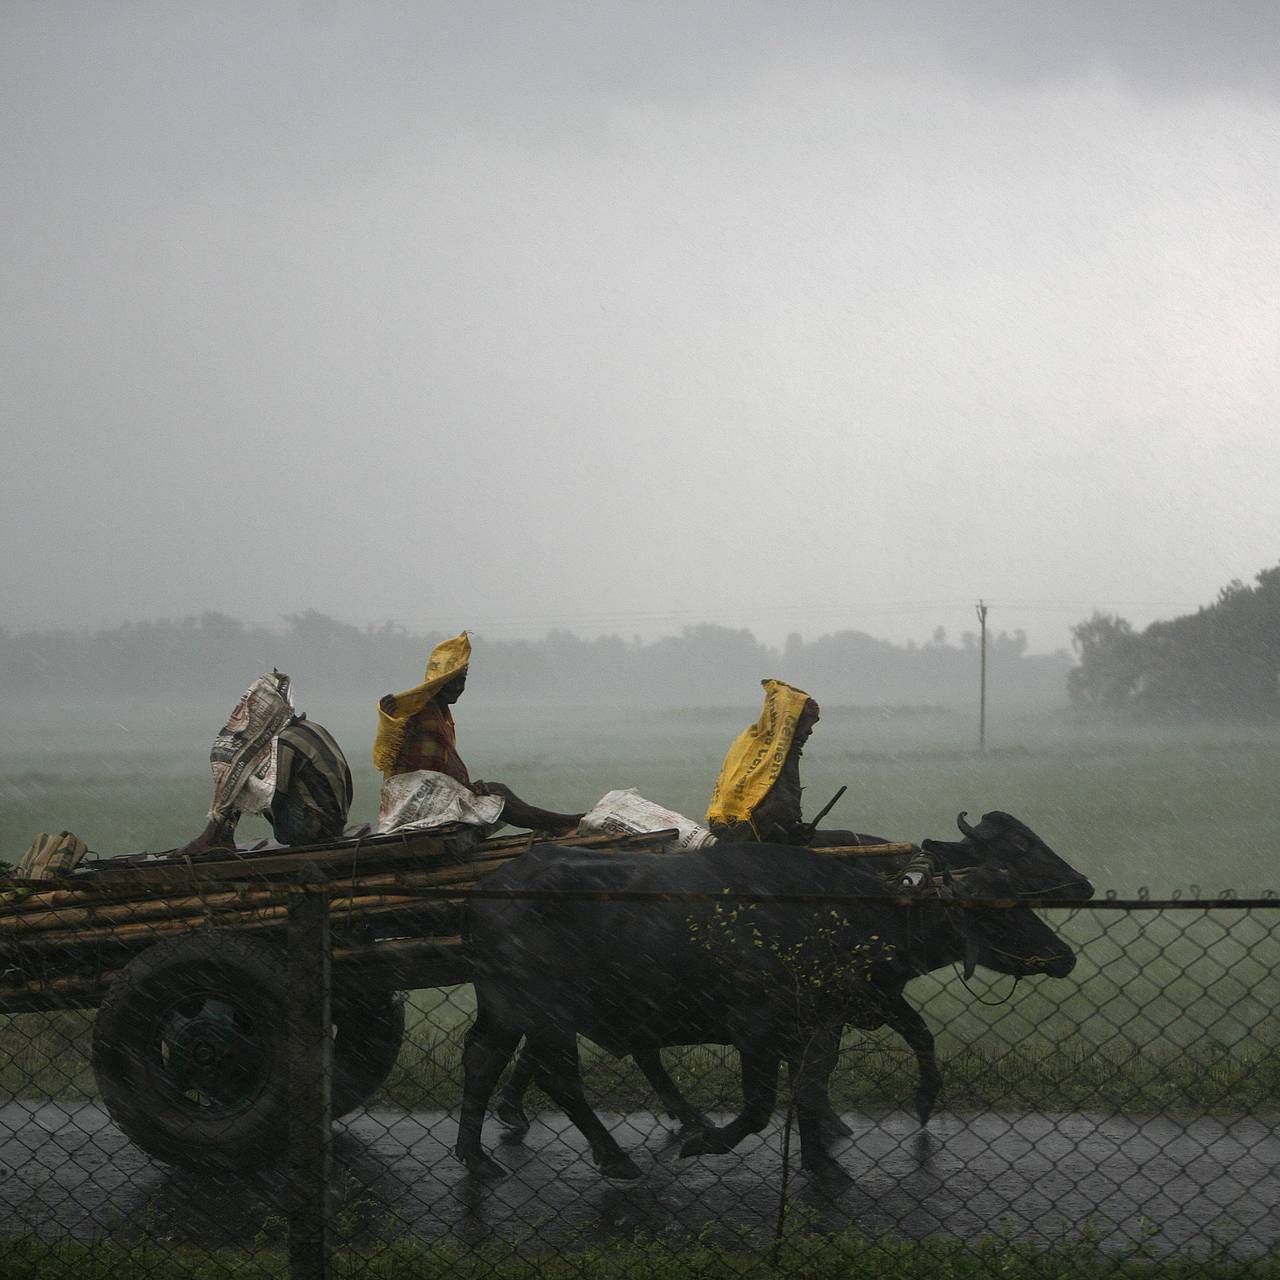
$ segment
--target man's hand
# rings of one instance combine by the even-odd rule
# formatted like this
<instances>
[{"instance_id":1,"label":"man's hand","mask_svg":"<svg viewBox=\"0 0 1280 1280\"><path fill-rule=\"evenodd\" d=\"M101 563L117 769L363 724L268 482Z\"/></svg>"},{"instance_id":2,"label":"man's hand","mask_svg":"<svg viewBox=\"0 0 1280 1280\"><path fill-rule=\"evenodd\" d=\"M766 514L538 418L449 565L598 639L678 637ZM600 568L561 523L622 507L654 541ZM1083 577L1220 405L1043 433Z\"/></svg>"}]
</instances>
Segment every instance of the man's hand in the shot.
<instances>
[{"instance_id":1,"label":"man's hand","mask_svg":"<svg viewBox=\"0 0 1280 1280\"><path fill-rule=\"evenodd\" d=\"M476 795L498 797L508 802L515 801L519 803L518 799L507 785L496 782L477 781L470 784L470 790Z\"/></svg>"}]
</instances>

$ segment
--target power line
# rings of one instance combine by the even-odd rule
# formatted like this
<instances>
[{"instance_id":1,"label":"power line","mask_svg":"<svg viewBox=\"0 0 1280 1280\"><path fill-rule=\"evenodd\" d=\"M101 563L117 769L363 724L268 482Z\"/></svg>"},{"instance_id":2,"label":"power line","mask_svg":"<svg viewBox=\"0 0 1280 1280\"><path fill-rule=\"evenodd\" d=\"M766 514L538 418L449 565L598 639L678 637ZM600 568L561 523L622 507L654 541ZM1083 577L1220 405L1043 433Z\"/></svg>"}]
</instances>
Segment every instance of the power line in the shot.
<instances>
[{"instance_id":1,"label":"power line","mask_svg":"<svg viewBox=\"0 0 1280 1280\"><path fill-rule=\"evenodd\" d=\"M949 612L972 608L972 601L956 599L875 604L854 601L841 605L810 606L754 606L738 608L703 608L696 610L633 610L565 612L561 613L484 616L467 611L466 623L475 629L495 631L544 627L559 628L586 627L637 627L707 623L723 625L743 625L746 621L767 620L775 621L825 619L848 619L851 624L858 619ZM1075 614L1082 618L1095 610L1110 611L1139 609L1151 611L1175 610L1192 611L1201 607L1202 602L1178 601L1115 601L1098 599L1069 601L1030 601L996 598L987 603L1008 612L1027 614Z\"/></svg>"}]
</instances>

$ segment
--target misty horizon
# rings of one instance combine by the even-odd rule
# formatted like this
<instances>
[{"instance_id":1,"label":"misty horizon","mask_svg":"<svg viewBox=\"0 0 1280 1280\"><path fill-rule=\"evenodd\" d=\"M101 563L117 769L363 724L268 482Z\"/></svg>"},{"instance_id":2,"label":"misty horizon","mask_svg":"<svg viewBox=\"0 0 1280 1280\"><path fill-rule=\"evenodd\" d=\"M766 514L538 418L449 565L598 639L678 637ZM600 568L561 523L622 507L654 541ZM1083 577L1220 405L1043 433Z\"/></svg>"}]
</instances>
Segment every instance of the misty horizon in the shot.
<instances>
[{"instance_id":1,"label":"misty horizon","mask_svg":"<svg viewBox=\"0 0 1280 1280\"><path fill-rule=\"evenodd\" d=\"M734 627L709 618L695 618L668 626L646 615L644 627L585 630L569 625L547 625L543 630L532 630L534 624L520 623L520 634L507 634L513 628L491 623L476 625L463 618L459 626L447 621L415 629L397 618L352 620L316 607L304 607L296 613L278 615L274 620L265 621L208 609L193 613L127 618L109 623L72 622L40 626L11 627L0 621L0 636L19 638L65 635L85 637L158 628L190 628L208 621L225 622L247 629L283 635L298 620L313 618L367 635L395 632L429 643L464 630L475 640L509 643L538 643L564 636L585 644L614 641L637 647L655 644L686 632L712 629L748 634L764 647L783 651L789 642L811 643L841 634L855 634L885 645L908 650L948 644L970 649L980 641L981 625L975 616L972 626L954 633L940 622L929 625L922 634L898 639L864 627L831 627L809 635L793 627L775 637L748 626ZM1023 629L995 627L989 613L987 632L990 640L1018 639L1027 653L1044 657L1068 653L1070 642L1049 651L1033 651Z\"/></svg>"},{"instance_id":2,"label":"misty horizon","mask_svg":"<svg viewBox=\"0 0 1280 1280\"><path fill-rule=\"evenodd\" d=\"M761 643L750 631L703 624L648 642L609 635L588 640L557 630L538 640L488 639L474 632L470 705L541 702L681 706L748 706L759 699L759 681L776 677L808 689L821 703L845 705L947 708L974 700L979 674L980 637L970 632L951 641L940 626L926 644L895 645L862 632L845 631L806 641L794 632L780 648ZM288 618L281 629L257 628L220 614L106 630L0 634L0 685L9 704L74 705L79 698L231 700L262 671L277 668L292 675L306 707L308 698L374 701L384 693L418 684L432 647L451 631L415 634L394 625L357 628L313 611ZM1029 655L1024 635L991 632L987 644L992 703L1065 704L1068 654Z\"/></svg>"},{"instance_id":3,"label":"misty horizon","mask_svg":"<svg viewBox=\"0 0 1280 1280\"><path fill-rule=\"evenodd\" d=\"M511 639L556 629L653 637L706 620L768 639L859 629L899 643L973 630L976 601L1039 654L1067 647L1070 626L1098 610L1145 624L1190 609L1277 558L1273 478L1280 470L1280 231L1280 8L1251 2L1015 5L764 3L364 4L171 6L9 5L0 60L3 312L0 316L0 624L13 630L216 612L266 622L310 608L350 621L389 618L420 631L440 618Z\"/></svg>"}]
</instances>

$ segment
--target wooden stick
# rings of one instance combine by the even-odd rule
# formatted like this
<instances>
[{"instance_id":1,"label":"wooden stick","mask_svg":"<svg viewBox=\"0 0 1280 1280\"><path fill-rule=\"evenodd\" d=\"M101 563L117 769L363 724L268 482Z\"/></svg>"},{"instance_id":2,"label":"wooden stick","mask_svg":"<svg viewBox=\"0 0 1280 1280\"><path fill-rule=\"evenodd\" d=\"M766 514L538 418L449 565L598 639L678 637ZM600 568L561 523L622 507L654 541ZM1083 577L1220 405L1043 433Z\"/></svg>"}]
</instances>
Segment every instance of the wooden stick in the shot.
<instances>
[{"instance_id":1,"label":"wooden stick","mask_svg":"<svg viewBox=\"0 0 1280 1280\"><path fill-rule=\"evenodd\" d=\"M27 900L26 909L0 917L0 935L117 920L160 919L226 907L247 907L279 900L286 886L273 881L267 884L228 887L200 896L173 897L150 894L126 900L113 896L102 897L66 892L58 895L69 903L64 909L49 908L47 895ZM380 889L399 885L463 887L476 883L481 873L496 869L494 863L508 861L520 852L514 849L490 854L488 862L480 865L466 863L438 868L408 868L376 874L357 874L351 881L331 879L331 892L349 889L351 893L367 895Z\"/></svg>"},{"instance_id":2,"label":"wooden stick","mask_svg":"<svg viewBox=\"0 0 1280 1280\"><path fill-rule=\"evenodd\" d=\"M112 899L105 903L89 902L77 907L35 912L0 920L0 936L11 934L23 935L43 930L157 918L162 919L200 913L206 909L245 908L278 900L283 896L280 890L253 889L221 893L204 897L170 898L148 898L122 903Z\"/></svg>"},{"instance_id":3,"label":"wooden stick","mask_svg":"<svg viewBox=\"0 0 1280 1280\"><path fill-rule=\"evenodd\" d=\"M814 847L813 852L842 857L871 857L890 856L915 853L918 847L910 843L884 843L884 844Z\"/></svg>"},{"instance_id":4,"label":"wooden stick","mask_svg":"<svg viewBox=\"0 0 1280 1280\"><path fill-rule=\"evenodd\" d=\"M98 928L81 928L41 930L21 940L21 947L47 949L142 941L188 932L210 925L222 928L252 928L279 922L288 911L282 895L272 901L240 911L224 908L207 913L197 912L149 921L135 921L105 924ZM399 895L367 895L358 897L335 897L330 904L333 912L348 916L380 917L391 911L421 912L426 905L420 897Z\"/></svg>"},{"instance_id":5,"label":"wooden stick","mask_svg":"<svg viewBox=\"0 0 1280 1280\"><path fill-rule=\"evenodd\" d=\"M37 910L0 919L0 940L7 935L24 940L29 933L114 922L133 922L151 919L166 919L199 914L209 910L250 909L282 901L286 886L274 885L227 890L202 896L172 897L153 896L128 902L108 898L105 902L80 899L80 905L59 910ZM459 887L473 885L478 879L474 867L463 866L444 872L433 871L388 873L374 876L361 876L350 882L340 880L330 881L330 892L335 894L334 902L360 897L378 896L383 890L403 886L433 887L438 884Z\"/></svg>"},{"instance_id":6,"label":"wooden stick","mask_svg":"<svg viewBox=\"0 0 1280 1280\"><path fill-rule=\"evenodd\" d=\"M527 834L485 842L468 850L446 849L439 838L368 846L350 845L337 850L302 848L278 855L200 861L157 863L135 866L112 867L108 864L92 876L76 877L82 882L71 888L64 878L55 889L42 886L25 898L0 904L0 929L7 921L64 906L87 907L103 902L151 901L158 893L189 894L202 883L239 882L266 890L279 879L310 864L321 870L341 868L335 879L343 879L349 857L351 875L358 879L405 864L413 871L454 871L508 861L530 847ZM620 836L610 833L555 838L545 842L591 848L608 847L626 848L633 851L665 843L675 832L654 832Z\"/></svg>"},{"instance_id":7,"label":"wooden stick","mask_svg":"<svg viewBox=\"0 0 1280 1280\"><path fill-rule=\"evenodd\" d=\"M86 883L84 891L60 890L34 895L0 914L0 937L11 931L21 933L115 920L163 919L220 907L224 904L248 906L277 898L283 887L274 881L217 889L201 896L158 896L159 885L128 884L127 893L113 892L96 877ZM487 872L523 853L525 846L510 842L499 849L490 849L467 861L451 861L429 867L411 866L379 873L377 867L353 867L352 889L369 889L377 885L400 885L468 887L478 881L477 869ZM628 839L627 847L640 848L666 840L666 833L648 833ZM618 842L616 837L596 836L595 843ZM340 886L346 878L335 878L333 883Z\"/></svg>"},{"instance_id":8,"label":"wooden stick","mask_svg":"<svg viewBox=\"0 0 1280 1280\"><path fill-rule=\"evenodd\" d=\"M124 874L112 884L109 877L86 877L84 889L57 889L35 894L0 914L0 946L47 949L78 949L101 945L132 947L210 925L225 927L257 928L278 924L283 918L285 885L275 881L219 886L203 894L183 884L177 896L157 896L158 886L148 877L140 878ZM448 898L430 902L388 889L450 888L462 891L475 887L485 874L531 847L529 837L522 835L467 851L472 857L431 858L432 865L422 866L423 853L439 850L438 840L419 853L417 865L379 871L390 862L402 861L403 846L394 848L395 858L376 858L362 863L355 848L339 851L352 854L352 879L348 885L338 878L330 882L331 906L346 922L358 915L383 921L397 914L421 917L449 906ZM620 837L610 834L561 838L557 843L594 847L644 848L665 842L673 833L657 832ZM288 855L292 868L307 864L315 850L304 850ZM243 872L253 867L252 859L238 859L229 865ZM413 842L420 851L426 841Z\"/></svg>"}]
</instances>

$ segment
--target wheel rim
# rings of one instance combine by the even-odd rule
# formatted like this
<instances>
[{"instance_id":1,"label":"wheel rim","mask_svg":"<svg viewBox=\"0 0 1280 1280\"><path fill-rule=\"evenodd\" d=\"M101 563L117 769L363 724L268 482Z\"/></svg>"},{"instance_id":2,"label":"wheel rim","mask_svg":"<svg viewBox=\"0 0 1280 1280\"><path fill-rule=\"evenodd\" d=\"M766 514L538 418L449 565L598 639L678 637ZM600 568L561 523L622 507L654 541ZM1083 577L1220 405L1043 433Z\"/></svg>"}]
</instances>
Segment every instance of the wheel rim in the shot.
<instances>
[{"instance_id":1,"label":"wheel rim","mask_svg":"<svg viewBox=\"0 0 1280 1280\"><path fill-rule=\"evenodd\" d=\"M158 1019L156 1051L148 1063L153 1084L171 1101L201 1120L230 1118L249 1109L266 1088L271 1073L272 1053L271 1029L264 1018L255 1015L249 1005L220 991L191 994L166 1008Z\"/></svg>"}]
</instances>

